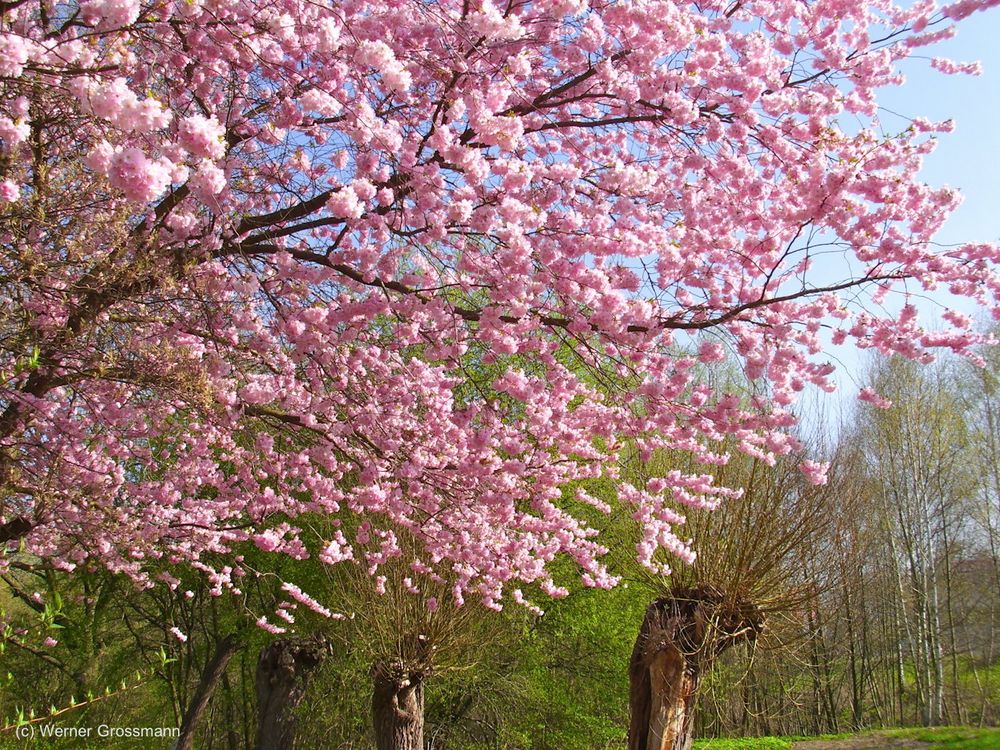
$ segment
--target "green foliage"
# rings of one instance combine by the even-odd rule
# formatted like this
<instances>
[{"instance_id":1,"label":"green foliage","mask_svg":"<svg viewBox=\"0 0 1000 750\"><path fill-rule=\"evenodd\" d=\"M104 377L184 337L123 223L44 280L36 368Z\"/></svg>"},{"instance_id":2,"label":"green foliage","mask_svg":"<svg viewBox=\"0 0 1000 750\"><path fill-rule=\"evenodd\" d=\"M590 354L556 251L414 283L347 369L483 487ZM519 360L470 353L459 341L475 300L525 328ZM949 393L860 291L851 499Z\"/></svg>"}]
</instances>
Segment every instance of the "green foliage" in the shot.
<instances>
[{"instance_id":1,"label":"green foliage","mask_svg":"<svg viewBox=\"0 0 1000 750\"><path fill-rule=\"evenodd\" d=\"M650 598L648 591L632 588L619 588L609 592L577 590L564 600L550 604L544 616L538 619L522 642L521 666L528 699L520 715L518 730L531 742L517 746L539 750L578 747L602 748L622 743L628 720L628 689L627 666L638 627Z\"/></svg>"},{"instance_id":2,"label":"green foliage","mask_svg":"<svg viewBox=\"0 0 1000 750\"><path fill-rule=\"evenodd\" d=\"M792 747L792 743L786 739L771 737L756 738L716 739L699 740L694 743L695 750L788 750Z\"/></svg>"},{"instance_id":3,"label":"green foliage","mask_svg":"<svg viewBox=\"0 0 1000 750\"><path fill-rule=\"evenodd\" d=\"M608 592L585 589L577 584L566 599L546 602L545 614L537 618L513 606L502 617L480 610L480 623L470 623L480 636L463 665L451 657L446 670L429 675L426 685L426 737L447 750L549 750L623 748L628 716L627 663L635 637L651 592L628 585ZM300 715L311 717L300 730L303 747L335 747L354 750L369 749L369 673L371 652L362 633L338 642L334 655L320 668ZM360 614L349 628L363 624Z\"/></svg>"}]
</instances>

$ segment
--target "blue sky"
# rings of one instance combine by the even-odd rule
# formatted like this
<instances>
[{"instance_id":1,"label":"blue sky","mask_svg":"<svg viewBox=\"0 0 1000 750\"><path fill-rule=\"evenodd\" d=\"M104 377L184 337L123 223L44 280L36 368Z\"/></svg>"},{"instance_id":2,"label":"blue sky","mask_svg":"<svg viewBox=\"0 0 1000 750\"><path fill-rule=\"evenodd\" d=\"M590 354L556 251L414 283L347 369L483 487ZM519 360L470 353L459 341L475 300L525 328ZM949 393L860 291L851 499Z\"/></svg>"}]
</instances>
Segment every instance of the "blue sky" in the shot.
<instances>
[{"instance_id":1,"label":"blue sky","mask_svg":"<svg viewBox=\"0 0 1000 750\"><path fill-rule=\"evenodd\" d=\"M905 120L895 118L892 112L909 118L920 116L933 120L955 120L955 132L939 135L937 149L925 161L921 177L931 185L958 188L964 197L962 205L954 212L936 238L942 244L1000 241L1000 9L974 15L959 24L958 34L952 39L921 50L902 66L908 80L903 86L882 90L879 100L885 109L879 116L888 131L898 122L901 130L907 124ZM839 368L835 377L841 396L833 398L828 407L844 406L857 393L864 376L866 355L849 345L826 349ZM942 292L917 303L926 326L934 329L944 306L953 306L981 321L989 318L969 300L958 300ZM930 68L931 57L945 57L961 62L981 61L983 68L982 76L946 75Z\"/></svg>"},{"instance_id":2,"label":"blue sky","mask_svg":"<svg viewBox=\"0 0 1000 750\"><path fill-rule=\"evenodd\" d=\"M910 117L921 115L933 120L955 119L956 131L940 137L937 151L927 159L923 174L927 182L936 186L949 185L960 189L965 198L963 205L952 216L937 238L944 243L1000 240L1000 92L1000 8L974 15L961 22L955 38L918 52L918 58L906 62L907 83L902 87L883 91L881 100L885 107ZM930 69L930 57L949 57L961 62L981 60L984 70L982 76L946 75ZM884 123L892 123L891 115L882 113Z\"/></svg>"}]
</instances>

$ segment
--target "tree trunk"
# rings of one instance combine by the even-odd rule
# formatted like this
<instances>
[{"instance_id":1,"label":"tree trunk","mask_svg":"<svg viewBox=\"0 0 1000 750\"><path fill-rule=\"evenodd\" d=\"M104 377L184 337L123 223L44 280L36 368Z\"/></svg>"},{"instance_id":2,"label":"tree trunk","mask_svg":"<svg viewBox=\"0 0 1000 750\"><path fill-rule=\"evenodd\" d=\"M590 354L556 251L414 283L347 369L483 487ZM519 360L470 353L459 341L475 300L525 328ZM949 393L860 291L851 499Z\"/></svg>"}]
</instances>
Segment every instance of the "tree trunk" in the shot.
<instances>
[{"instance_id":1,"label":"tree trunk","mask_svg":"<svg viewBox=\"0 0 1000 750\"><path fill-rule=\"evenodd\" d=\"M373 685L373 721L377 750L423 750L424 706L423 674L405 669L401 664L380 662L372 668Z\"/></svg>"},{"instance_id":2,"label":"tree trunk","mask_svg":"<svg viewBox=\"0 0 1000 750\"><path fill-rule=\"evenodd\" d=\"M944 577L946 609L947 614L952 687L952 694L955 710L955 714L949 718L948 724L967 724L968 720L960 693L960 676L954 607L955 597L953 587L952 562L952 542L949 537L948 518L946 513L942 511L941 527L944 556Z\"/></svg>"},{"instance_id":3,"label":"tree trunk","mask_svg":"<svg viewBox=\"0 0 1000 750\"><path fill-rule=\"evenodd\" d=\"M847 633L849 675L851 687L851 699L852 728L856 733L862 729L863 721L863 705L862 672L858 664L857 642L855 626L856 602L852 601L850 579L846 571L841 571L846 584L842 587L844 600L843 610Z\"/></svg>"},{"instance_id":4,"label":"tree trunk","mask_svg":"<svg viewBox=\"0 0 1000 750\"><path fill-rule=\"evenodd\" d=\"M630 719L628 750L690 750L693 741L694 709L699 679L717 655L737 642L753 640L763 627L763 618L756 606L727 598L714 587L701 586L693 588L674 589L669 597L658 599L648 607L630 661Z\"/></svg>"},{"instance_id":5,"label":"tree trunk","mask_svg":"<svg viewBox=\"0 0 1000 750\"><path fill-rule=\"evenodd\" d=\"M227 750L237 750L240 744L240 738L238 730L238 725L234 709L235 696L228 675L224 671L221 681L224 699L226 728Z\"/></svg>"},{"instance_id":6,"label":"tree trunk","mask_svg":"<svg viewBox=\"0 0 1000 750\"><path fill-rule=\"evenodd\" d=\"M235 635L229 635L217 643L214 655L204 669L201 678L184 716L175 750L193 750L195 731L212 697L224 674L230 660L240 646Z\"/></svg>"},{"instance_id":7,"label":"tree trunk","mask_svg":"<svg viewBox=\"0 0 1000 750\"><path fill-rule=\"evenodd\" d=\"M307 638L291 638L276 641L262 650L256 672L258 718L257 750L293 750L295 743L296 721L294 710L303 698L310 677L326 655L328 647L326 641L319 637Z\"/></svg>"}]
</instances>

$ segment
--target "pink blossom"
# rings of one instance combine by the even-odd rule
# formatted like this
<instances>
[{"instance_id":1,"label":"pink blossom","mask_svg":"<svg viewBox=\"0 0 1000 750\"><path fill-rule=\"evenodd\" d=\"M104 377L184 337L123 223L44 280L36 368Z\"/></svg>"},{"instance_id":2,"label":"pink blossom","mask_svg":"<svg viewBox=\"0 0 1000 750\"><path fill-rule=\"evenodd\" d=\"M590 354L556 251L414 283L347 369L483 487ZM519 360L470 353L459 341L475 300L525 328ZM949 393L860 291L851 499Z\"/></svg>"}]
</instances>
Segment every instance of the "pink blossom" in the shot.
<instances>
[{"instance_id":1,"label":"pink blossom","mask_svg":"<svg viewBox=\"0 0 1000 750\"><path fill-rule=\"evenodd\" d=\"M29 61L29 46L31 42L18 35L10 33L0 33L0 76L14 78L19 77L23 71L23 66Z\"/></svg>"},{"instance_id":2,"label":"pink blossom","mask_svg":"<svg viewBox=\"0 0 1000 750\"><path fill-rule=\"evenodd\" d=\"M210 199L222 192L225 188L227 183L225 172L211 161L204 159L189 180L189 186L194 194L204 200Z\"/></svg>"},{"instance_id":3,"label":"pink blossom","mask_svg":"<svg viewBox=\"0 0 1000 750\"><path fill-rule=\"evenodd\" d=\"M269 529L261 533L254 535L254 542L259 549L266 552L274 551L280 549L285 543L283 531L274 529Z\"/></svg>"},{"instance_id":4,"label":"pink blossom","mask_svg":"<svg viewBox=\"0 0 1000 750\"><path fill-rule=\"evenodd\" d=\"M114 28L128 25L134 23L138 18L141 11L141 6L139 0L83 0L80 4L84 22L88 24Z\"/></svg>"},{"instance_id":5,"label":"pink blossom","mask_svg":"<svg viewBox=\"0 0 1000 750\"><path fill-rule=\"evenodd\" d=\"M357 195L350 186L339 188L330 198L326 204L327 209L335 216L345 218L360 218L364 212L364 207Z\"/></svg>"},{"instance_id":6,"label":"pink blossom","mask_svg":"<svg viewBox=\"0 0 1000 750\"><path fill-rule=\"evenodd\" d=\"M1000 315L1000 248L989 242L940 247L935 237L959 196L924 184L920 167L949 123L913 117L911 129L887 131L877 116L882 89L898 84L903 63L953 32L951 21L997 1L960 0L939 13L930 1L899 8L866 0L739 5L546 0L508 6L496 0L437 7L439 18L418 1L337 3L201 0L173 3L90 0L71 24L42 23L37 3L8 8L0 45L4 212L16 186L48 219L19 232L7 276L32 282L6 292L11 337L36 343L46 377L31 376L19 347L0 352L8 414L0 430L19 476L45 476L45 494L27 484L18 503L32 515L24 552L61 571L99 565L146 585L180 586L164 569L198 572L213 595L236 594L253 574L238 551L358 565L384 593L390 566L413 564L408 590L425 592L424 579L450 589L449 601L536 607L525 591L560 597L551 562L572 559L585 586L614 586L595 512L620 507L635 519L635 558L657 575L695 558L681 527L688 508L709 509L740 492L712 481L735 451L768 463L797 451L794 402L809 384L832 387L825 339L927 363L941 347L968 357L986 340L961 313L942 314L947 331L916 321L916 304L889 313L896 296L944 290ZM622 463L682 453L687 470L660 471L645 483L624 481ZM46 180L36 180L37 156L27 146L38 107L58 121L46 141ZM304 608L338 618L311 595L290 584L273 617L287 623ZM833 277L808 242L811 236L843 255ZM806 478L821 482L826 469L816 460L801 465ZM973 67L936 61L946 73ZM889 405L868 388L861 399Z\"/></svg>"},{"instance_id":7,"label":"pink blossom","mask_svg":"<svg viewBox=\"0 0 1000 750\"><path fill-rule=\"evenodd\" d=\"M0 115L0 139L3 151L12 151L14 147L23 142L27 139L30 133L30 127L25 121L21 120L14 121L4 116Z\"/></svg>"},{"instance_id":8,"label":"pink blossom","mask_svg":"<svg viewBox=\"0 0 1000 750\"><path fill-rule=\"evenodd\" d=\"M225 131L223 127L214 116L206 117L199 115L191 115L182 120L178 129L178 138L180 145L196 157L203 157L211 159L218 159L225 155Z\"/></svg>"},{"instance_id":9,"label":"pink blossom","mask_svg":"<svg viewBox=\"0 0 1000 750\"><path fill-rule=\"evenodd\" d=\"M470 14L468 20L469 29L476 35L482 35L490 41L518 39L523 33L523 29L517 14L504 14L498 6L491 0L482 0L481 9Z\"/></svg>"},{"instance_id":10,"label":"pink blossom","mask_svg":"<svg viewBox=\"0 0 1000 750\"><path fill-rule=\"evenodd\" d=\"M868 387L864 387L860 391L858 396L859 400L869 403L879 409L888 409L892 407L892 401L881 396L872 389Z\"/></svg>"},{"instance_id":11,"label":"pink blossom","mask_svg":"<svg viewBox=\"0 0 1000 750\"><path fill-rule=\"evenodd\" d=\"M807 460L800 465L801 470L811 484L816 485L825 485L828 480L827 473L829 468L829 464Z\"/></svg>"},{"instance_id":12,"label":"pink blossom","mask_svg":"<svg viewBox=\"0 0 1000 750\"><path fill-rule=\"evenodd\" d=\"M322 116L334 116L340 113L342 109L341 103L334 97L322 90L314 88L308 91L299 98L299 101L305 111L312 113L316 113Z\"/></svg>"},{"instance_id":13,"label":"pink blossom","mask_svg":"<svg viewBox=\"0 0 1000 750\"><path fill-rule=\"evenodd\" d=\"M198 225L199 221L198 217L193 213L182 211L174 211L167 217L166 224L178 239L183 239L190 236Z\"/></svg>"},{"instance_id":14,"label":"pink blossom","mask_svg":"<svg viewBox=\"0 0 1000 750\"><path fill-rule=\"evenodd\" d=\"M327 15L320 19L317 24L316 29L318 44L318 48L321 52L328 53L334 52L339 48L340 32L340 24L338 20L331 16Z\"/></svg>"},{"instance_id":15,"label":"pink blossom","mask_svg":"<svg viewBox=\"0 0 1000 750\"><path fill-rule=\"evenodd\" d=\"M0 182L0 202L14 202L18 200L20 196L20 187L11 180L7 179Z\"/></svg>"},{"instance_id":16,"label":"pink blossom","mask_svg":"<svg viewBox=\"0 0 1000 750\"><path fill-rule=\"evenodd\" d=\"M978 11L987 9L995 4L989 0L958 0L958 1L947 5L943 7L942 12L947 16L954 20L960 20Z\"/></svg>"},{"instance_id":17,"label":"pink blossom","mask_svg":"<svg viewBox=\"0 0 1000 750\"><path fill-rule=\"evenodd\" d=\"M118 77L110 81L95 83L87 86L85 80L79 90L79 96L84 109L91 112L96 116L110 121L117 126L129 132L148 132L166 127L172 119L172 113L166 110L160 102L152 98L139 98L124 78Z\"/></svg>"},{"instance_id":18,"label":"pink blossom","mask_svg":"<svg viewBox=\"0 0 1000 750\"><path fill-rule=\"evenodd\" d=\"M113 159L116 153L114 147L106 141L102 140L89 150L83 161L85 165L94 171L102 174L106 174L110 171Z\"/></svg>"},{"instance_id":19,"label":"pink blossom","mask_svg":"<svg viewBox=\"0 0 1000 750\"><path fill-rule=\"evenodd\" d=\"M109 175L112 186L120 190L131 200L144 203L150 202L161 195L170 184L170 173L173 165L162 158L155 161L150 159L138 148L130 147L112 156L109 171Z\"/></svg>"},{"instance_id":20,"label":"pink blossom","mask_svg":"<svg viewBox=\"0 0 1000 750\"><path fill-rule=\"evenodd\" d=\"M376 69L380 74L383 80L389 88L398 91L405 91L410 87L412 79L410 74L397 59L392 49L384 42L380 40L373 41L367 40L360 43L355 55L355 60L358 64Z\"/></svg>"},{"instance_id":21,"label":"pink blossom","mask_svg":"<svg viewBox=\"0 0 1000 750\"><path fill-rule=\"evenodd\" d=\"M332 616L332 612L307 594L294 584L287 582L282 584L282 590L289 594L294 600L321 615L328 618Z\"/></svg>"},{"instance_id":22,"label":"pink blossom","mask_svg":"<svg viewBox=\"0 0 1000 750\"><path fill-rule=\"evenodd\" d=\"M353 558L353 553L351 548L347 543L343 533L338 531L335 535L334 539L330 541L318 556L320 561L326 564L331 565Z\"/></svg>"},{"instance_id":23,"label":"pink blossom","mask_svg":"<svg viewBox=\"0 0 1000 750\"><path fill-rule=\"evenodd\" d=\"M979 75L983 72L981 64L977 62L965 63L959 63L946 58L934 57L931 62L932 67L946 74L958 74Z\"/></svg>"},{"instance_id":24,"label":"pink blossom","mask_svg":"<svg viewBox=\"0 0 1000 750\"><path fill-rule=\"evenodd\" d=\"M698 352L698 356L701 361L707 363L721 362L725 360L725 351L719 343L712 341L704 341L699 345Z\"/></svg>"},{"instance_id":25,"label":"pink blossom","mask_svg":"<svg viewBox=\"0 0 1000 750\"><path fill-rule=\"evenodd\" d=\"M279 635L285 633L286 629L269 622L266 617L262 616L256 620L256 626L274 635Z\"/></svg>"},{"instance_id":26,"label":"pink blossom","mask_svg":"<svg viewBox=\"0 0 1000 750\"><path fill-rule=\"evenodd\" d=\"M188 641L188 636L182 632L179 628L175 627L171 627L168 632L175 637L179 642L184 643Z\"/></svg>"}]
</instances>

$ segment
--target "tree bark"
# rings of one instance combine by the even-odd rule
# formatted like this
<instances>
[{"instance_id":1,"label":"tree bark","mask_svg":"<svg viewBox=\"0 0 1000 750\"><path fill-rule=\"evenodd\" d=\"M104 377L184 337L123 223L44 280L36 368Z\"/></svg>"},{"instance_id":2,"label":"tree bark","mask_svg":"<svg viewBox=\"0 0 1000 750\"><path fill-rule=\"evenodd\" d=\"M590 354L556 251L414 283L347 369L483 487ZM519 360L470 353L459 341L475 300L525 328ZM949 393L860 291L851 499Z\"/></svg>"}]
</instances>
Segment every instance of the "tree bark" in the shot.
<instances>
[{"instance_id":1,"label":"tree bark","mask_svg":"<svg viewBox=\"0 0 1000 750\"><path fill-rule=\"evenodd\" d=\"M221 683L223 692L225 712L227 750L238 750L240 743L240 738L238 730L239 726L234 709L234 704L235 698L230 679L225 671L222 676Z\"/></svg>"},{"instance_id":2,"label":"tree bark","mask_svg":"<svg viewBox=\"0 0 1000 750\"><path fill-rule=\"evenodd\" d=\"M214 655L206 666L187 710L184 716L175 750L191 750L194 746L195 731L212 697L224 674L230 660L239 648L239 643L232 633L217 643Z\"/></svg>"},{"instance_id":3,"label":"tree bark","mask_svg":"<svg viewBox=\"0 0 1000 750\"><path fill-rule=\"evenodd\" d=\"M27 516L17 516L6 522L0 524L0 545L13 540L17 540L26 535L34 528L34 524Z\"/></svg>"},{"instance_id":4,"label":"tree bark","mask_svg":"<svg viewBox=\"0 0 1000 750\"><path fill-rule=\"evenodd\" d=\"M630 661L630 719L628 750L690 750L693 741L694 709L699 680L716 656L737 642L753 640L763 627L763 616L752 604L726 597L712 586L673 589L670 596L656 600L647 609Z\"/></svg>"},{"instance_id":5,"label":"tree bark","mask_svg":"<svg viewBox=\"0 0 1000 750\"><path fill-rule=\"evenodd\" d=\"M400 663L378 662L372 669L373 685L373 721L377 750L423 750L424 706L423 673L408 670Z\"/></svg>"},{"instance_id":6,"label":"tree bark","mask_svg":"<svg viewBox=\"0 0 1000 750\"><path fill-rule=\"evenodd\" d=\"M306 638L289 638L276 641L261 651L256 674L258 718L257 750L292 750L295 746L296 720L294 710L304 697L308 682L312 674L326 656L328 649L326 641L320 637Z\"/></svg>"}]
</instances>

